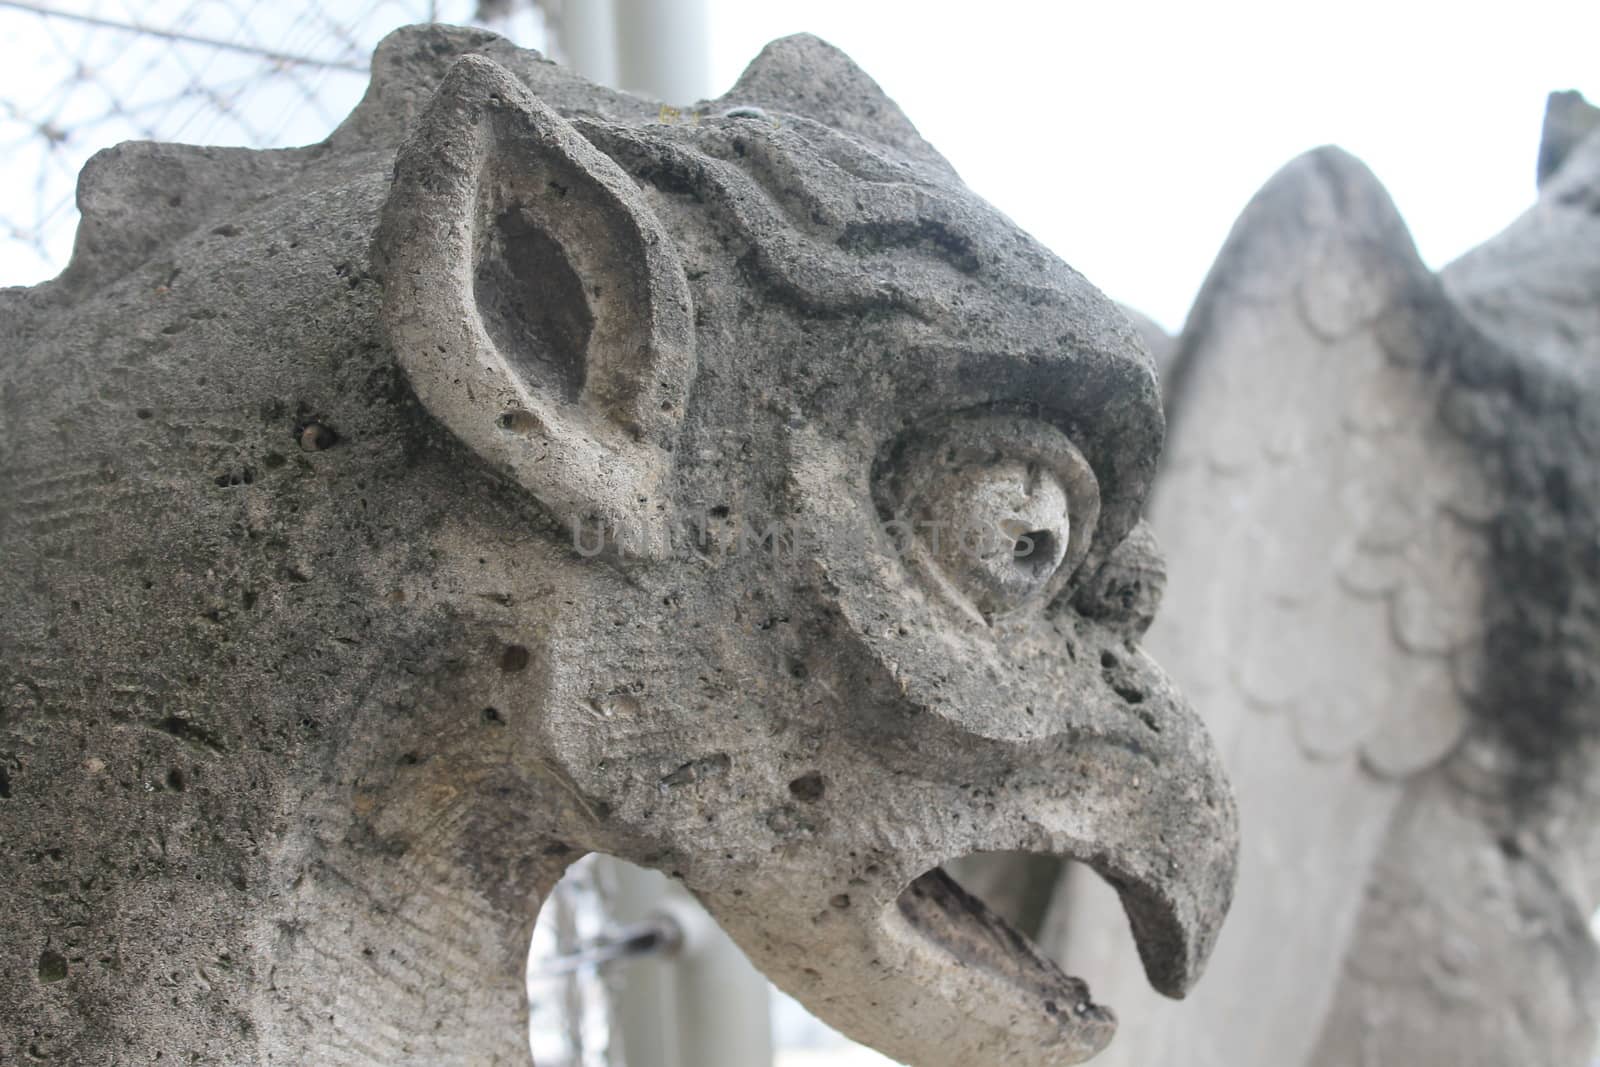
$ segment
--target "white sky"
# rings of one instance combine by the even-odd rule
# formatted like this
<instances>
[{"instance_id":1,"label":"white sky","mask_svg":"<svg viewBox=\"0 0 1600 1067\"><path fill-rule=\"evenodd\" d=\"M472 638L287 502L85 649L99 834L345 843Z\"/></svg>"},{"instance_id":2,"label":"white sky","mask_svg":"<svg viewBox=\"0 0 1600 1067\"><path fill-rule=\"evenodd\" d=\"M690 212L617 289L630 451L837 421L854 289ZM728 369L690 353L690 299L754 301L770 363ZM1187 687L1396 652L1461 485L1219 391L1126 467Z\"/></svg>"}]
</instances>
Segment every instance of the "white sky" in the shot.
<instances>
[{"instance_id":1,"label":"white sky","mask_svg":"<svg viewBox=\"0 0 1600 1067\"><path fill-rule=\"evenodd\" d=\"M1502 228L1531 202L1540 123L1547 91L1575 87L1600 102L1600 0L1521 0L1517 3L1342 0L1338 3L1242 2L1133 3L996 0L981 3L814 0L798 3L711 0L713 83L722 92L767 39L806 29L840 46L880 83L974 188L1109 293L1176 330L1230 226L1251 195L1282 165L1304 150L1334 142L1363 159L1389 188L1429 264L1440 266Z\"/></svg>"},{"instance_id":2,"label":"white sky","mask_svg":"<svg viewBox=\"0 0 1600 1067\"><path fill-rule=\"evenodd\" d=\"M978 4L919 0L700 0L711 10L711 93L723 91L768 39L807 29L842 47L879 81L972 186L1109 293L1176 330L1232 221L1253 192L1283 163L1317 144L1337 143L1364 159L1388 186L1430 264L1442 265L1504 226L1532 200L1535 157L1546 92L1576 87L1600 101L1600 0L1524 0L1515 4L1350 0L1314 6L1257 0L1163 3L996 0ZM0 73L0 207L28 221L41 161L61 185L44 203L70 207L70 174L91 150L142 132L115 113L100 123L68 127L70 142L44 154L24 120L50 112L80 123L114 105L94 81L54 104L65 52L129 100L174 92L174 73L142 78L148 58L123 35L79 29L0 9L0 37L9 62ZM192 30L230 36L246 8L252 35L320 55L328 42L301 6L226 0L184 8ZM238 115L269 119L287 142L317 140L334 120L294 107L294 85L221 80L225 90L239 84ZM55 272L70 245L70 209L58 213L45 258L16 243L0 241L0 284L32 283ZM317 75L320 111L339 115L360 95L361 75ZM250 74L261 63L187 48L182 75ZM181 122L182 138L222 144L250 139L229 120ZM404 22L425 0L325 4L328 16L360 10ZM166 9L143 0L46 0L59 8L143 11L155 22ZM444 0L443 11L469 13L472 0ZM28 115L5 114L4 105L21 101Z\"/></svg>"}]
</instances>

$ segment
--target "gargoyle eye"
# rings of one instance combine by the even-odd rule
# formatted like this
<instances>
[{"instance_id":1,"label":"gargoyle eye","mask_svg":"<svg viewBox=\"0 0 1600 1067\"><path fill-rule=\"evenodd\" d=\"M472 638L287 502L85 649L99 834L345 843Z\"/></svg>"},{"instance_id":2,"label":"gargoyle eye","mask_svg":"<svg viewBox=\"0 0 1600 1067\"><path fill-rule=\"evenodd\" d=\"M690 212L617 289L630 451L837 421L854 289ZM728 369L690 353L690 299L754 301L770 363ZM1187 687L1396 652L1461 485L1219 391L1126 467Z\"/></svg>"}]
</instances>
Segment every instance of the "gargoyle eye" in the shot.
<instances>
[{"instance_id":1,"label":"gargoyle eye","mask_svg":"<svg viewBox=\"0 0 1600 1067\"><path fill-rule=\"evenodd\" d=\"M1064 560L1071 533L1071 510L1065 490L1053 473L1032 462L1002 459L996 462L957 462L932 480L917 502L917 532L944 575L985 614L1004 613L1043 589Z\"/></svg>"},{"instance_id":2,"label":"gargoyle eye","mask_svg":"<svg viewBox=\"0 0 1600 1067\"><path fill-rule=\"evenodd\" d=\"M985 617L999 616L1055 595L1087 552L1098 515L1098 486L1090 466L1063 433L1047 424L1008 415L958 419L901 447L880 499L897 524L897 550L927 579Z\"/></svg>"}]
</instances>

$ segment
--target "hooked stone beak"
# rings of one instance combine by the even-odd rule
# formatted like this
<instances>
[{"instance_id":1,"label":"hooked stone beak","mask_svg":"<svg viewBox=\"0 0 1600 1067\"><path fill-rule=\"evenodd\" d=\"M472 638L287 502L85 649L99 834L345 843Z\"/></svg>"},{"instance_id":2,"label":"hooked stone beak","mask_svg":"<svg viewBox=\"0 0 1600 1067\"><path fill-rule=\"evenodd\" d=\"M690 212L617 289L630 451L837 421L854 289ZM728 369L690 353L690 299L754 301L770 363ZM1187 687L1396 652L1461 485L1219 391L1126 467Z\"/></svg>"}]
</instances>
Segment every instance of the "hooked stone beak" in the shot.
<instances>
[{"instance_id":1,"label":"hooked stone beak","mask_svg":"<svg viewBox=\"0 0 1600 1067\"><path fill-rule=\"evenodd\" d=\"M947 875L940 865L910 871L903 863L844 861L839 842L818 841L815 848L771 859L736 887L691 886L753 962L824 1021L914 1067L1041 1067L1084 1062L1105 1048L1116 1030L1115 1015L1093 1002L1086 983L1066 974L1035 945ZM1050 735L990 728L984 737L944 707L913 717L918 764L942 767L953 781L994 781L994 767L1014 768L988 801L969 810L995 809L952 834L948 825L905 833L906 850L937 841L947 850L938 863L978 851L1038 851L1089 864L1119 892L1150 982L1160 993L1181 998L1200 976L1232 897L1237 855L1237 812L1207 732L1153 663L1139 653L1135 668L1142 693L1139 714L1073 714L1066 729ZM885 815L883 826L904 825L905 807ZM887 793L897 769L884 770L880 748L879 777ZM948 820L949 810L923 810L924 822ZM852 804L894 803L863 793ZM877 745L897 747L879 731ZM980 766L991 776L967 775Z\"/></svg>"}]
</instances>

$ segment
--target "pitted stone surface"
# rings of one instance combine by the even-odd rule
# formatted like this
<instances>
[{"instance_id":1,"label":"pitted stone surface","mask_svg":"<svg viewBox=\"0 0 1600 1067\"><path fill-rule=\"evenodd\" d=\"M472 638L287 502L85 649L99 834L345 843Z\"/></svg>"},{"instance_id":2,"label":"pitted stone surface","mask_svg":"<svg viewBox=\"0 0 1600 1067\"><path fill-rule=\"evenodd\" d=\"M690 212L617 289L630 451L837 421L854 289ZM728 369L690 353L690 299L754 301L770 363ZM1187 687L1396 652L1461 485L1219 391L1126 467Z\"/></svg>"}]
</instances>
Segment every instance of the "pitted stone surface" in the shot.
<instances>
[{"instance_id":1,"label":"pitted stone surface","mask_svg":"<svg viewBox=\"0 0 1600 1067\"><path fill-rule=\"evenodd\" d=\"M538 902L577 855L603 850L681 878L773 980L846 1032L920 1067L1079 1063L1110 1040L1111 1013L937 868L974 851L1023 850L1078 857L1120 887L1152 984L1179 996L1198 978L1230 899L1236 846L1233 801L1201 724L1137 643L1154 611L1162 564L1139 520L1164 426L1149 355L1116 306L970 192L862 72L814 38L775 42L726 96L677 123L484 33L429 27L398 32L380 47L367 99L325 144L273 153L130 143L95 157L82 176L83 225L73 263L58 281L0 295L0 766L0 1061L102 1064L523 1064L522 967ZM971 563L929 545L928 520L998 530L1015 550Z\"/></svg>"}]
</instances>

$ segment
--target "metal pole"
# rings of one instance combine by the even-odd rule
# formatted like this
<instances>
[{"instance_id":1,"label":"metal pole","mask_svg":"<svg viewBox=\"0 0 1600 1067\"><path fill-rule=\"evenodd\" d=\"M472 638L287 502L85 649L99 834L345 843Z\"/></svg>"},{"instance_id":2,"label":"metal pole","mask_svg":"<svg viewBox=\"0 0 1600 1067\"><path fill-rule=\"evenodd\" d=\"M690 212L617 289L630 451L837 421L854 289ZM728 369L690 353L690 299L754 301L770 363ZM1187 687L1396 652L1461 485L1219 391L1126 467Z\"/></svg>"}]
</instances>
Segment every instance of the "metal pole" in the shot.
<instances>
[{"instance_id":1,"label":"metal pole","mask_svg":"<svg viewBox=\"0 0 1600 1067\"><path fill-rule=\"evenodd\" d=\"M688 105L710 96L709 20L706 0L614 0L618 87L674 105Z\"/></svg>"},{"instance_id":2,"label":"metal pole","mask_svg":"<svg viewBox=\"0 0 1600 1067\"><path fill-rule=\"evenodd\" d=\"M675 983L678 971L684 966L685 953L681 949L671 960L651 959L634 962L621 976L614 1002L614 1018L625 1067L699 1067L692 1063L685 1064L679 1059ZM612 899L614 920L631 923L660 910L667 879L656 873L605 857L615 891Z\"/></svg>"},{"instance_id":3,"label":"metal pole","mask_svg":"<svg viewBox=\"0 0 1600 1067\"><path fill-rule=\"evenodd\" d=\"M666 899L682 925L690 921L682 909L692 909L699 919L699 926L690 925L685 932L685 949L677 975L678 1047L680 1064L704 1067L769 1067L773 1058L769 983L681 886L669 882Z\"/></svg>"},{"instance_id":4,"label":"metal pole","mask_svg":"<svg viewBox=\"0 0 1600 1067\"><path fill-rule=\"evenodd\" d=\"M614 920L630 924L665 911L682 931L682 945L671 958L645 957L628 964L615 1000L615 1016L625 1067L770 1067L773 1059L769 985L686 890L662 875L607 858L614 879ZM707 0L563 0L557 36L565 61L590 79L677 105L690 105L711 95Z\"/></svg>"},{"instance_id":5,"label":"metal pole","mask_svg":"<svg viewBox=\"0 0 1600 1067\"><path fill-rule=\"evenodd\" d=\"M647 957L628 964L614 1005L625 1067L770 1067L773 1056L770 1017L769 984L688 892L660 874L608 859L614 879L614 920L630 924L652 915L666 914L681 932L681 945L671 957Z\"/></svg>"},{"instance_id":6,"label":"metal pole","mask_svg":"<svg viewBox=\"0 0 1600 1067\"><path fill-rule=\"evenodd\" d=\"M557 18L557 39L562 61L593 82L617 88L617 40L615 11L611 0L565 0L559 7Z\"/></svg>"}]
</instances>

